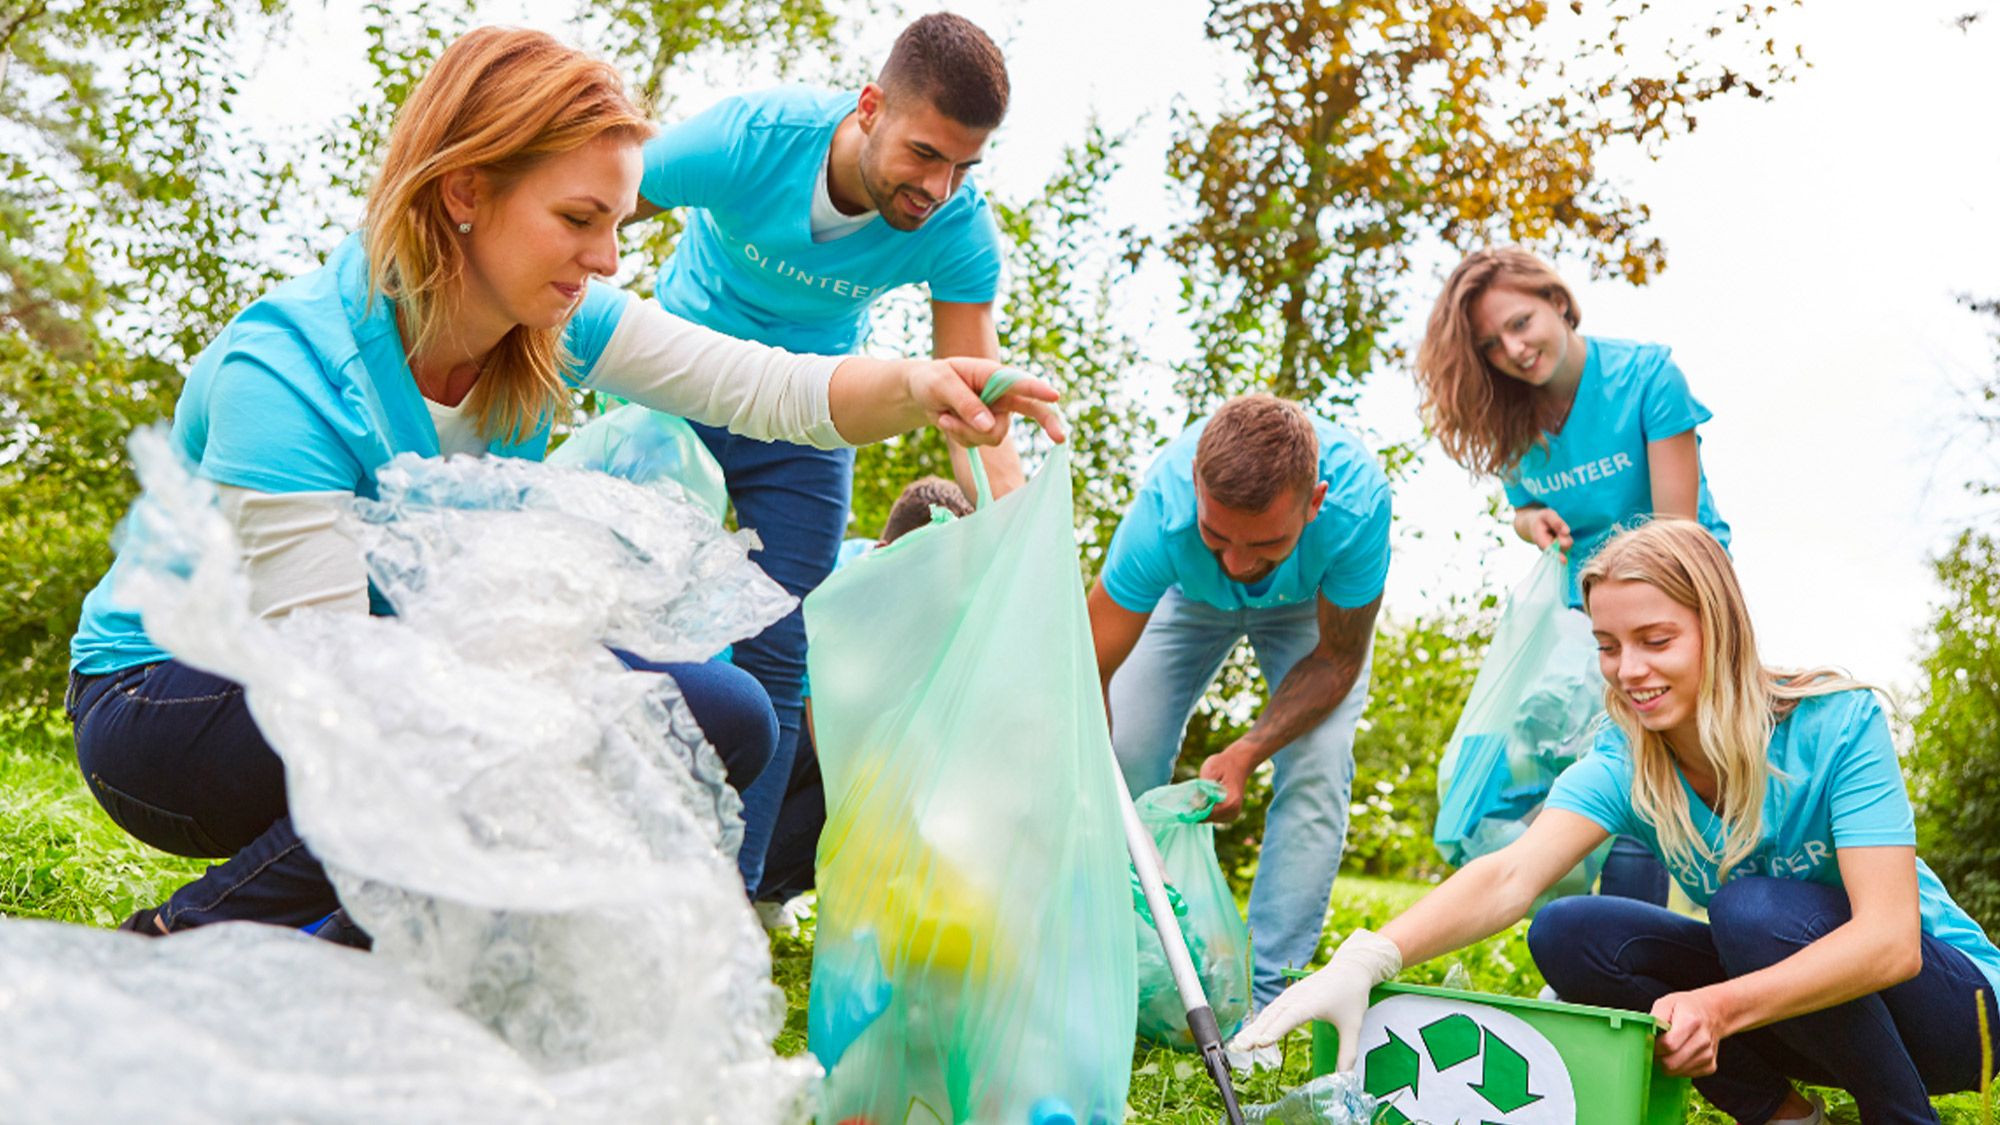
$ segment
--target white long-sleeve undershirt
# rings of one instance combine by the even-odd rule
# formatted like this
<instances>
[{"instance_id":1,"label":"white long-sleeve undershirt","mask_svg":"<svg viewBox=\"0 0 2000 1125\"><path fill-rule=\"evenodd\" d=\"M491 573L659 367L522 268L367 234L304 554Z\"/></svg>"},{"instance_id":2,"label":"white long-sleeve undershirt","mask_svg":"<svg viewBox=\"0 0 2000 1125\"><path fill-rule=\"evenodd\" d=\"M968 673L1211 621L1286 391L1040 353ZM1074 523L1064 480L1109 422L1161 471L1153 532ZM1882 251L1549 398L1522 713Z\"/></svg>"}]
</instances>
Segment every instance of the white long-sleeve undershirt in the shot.
<instances>
[{"instance_id":1,"label":"white long-sleeve undershirt","mask_svg":"<svg viewBox=\"0 0 2000 1125\"><path fill-rule=\"evenodd\" d=\"M848 444L833 425L827 389L834 369L845 357L803 356L731 337L674 316L652 302L633 296L583 386L757 439L838 448ZM353 495L334 491L275 493L220 484L221 505L241 541L256 614L273 619L307 606L365 613L369 608L367 571L358 545L337 529L337 517ZM462 406L447 406L427 400L443 454L484 453L488 444Z\"/></svg>"}]
</instances>

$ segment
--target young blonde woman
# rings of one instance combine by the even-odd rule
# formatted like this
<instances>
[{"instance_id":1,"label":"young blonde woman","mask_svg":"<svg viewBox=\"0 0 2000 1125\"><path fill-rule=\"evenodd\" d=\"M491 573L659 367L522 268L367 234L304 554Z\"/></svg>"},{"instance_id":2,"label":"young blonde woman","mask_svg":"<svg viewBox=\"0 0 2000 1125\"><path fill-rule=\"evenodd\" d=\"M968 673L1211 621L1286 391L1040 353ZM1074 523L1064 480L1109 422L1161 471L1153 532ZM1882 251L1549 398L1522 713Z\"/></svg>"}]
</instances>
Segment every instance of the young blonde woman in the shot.
<instances>
[{"instance_id":1,"label":"young blonde woman","mask_svg":"<svg viewBox=\"0 0 2000 1125\"><path fill-rule=\"evenodd\" d=\"M1663 345L1580 335L1581 314L1573 294L1549 265L1518 246L1473 252L1453 271L1433 308L1416 363L1424 417L1448 455L1476 474L1501 478L1514 512L1515 533L1542 549L1556 543L1567 552L1570 604L1580 605L1576 576L1596 551L1618 528L1658 515L1698 520L1726 548L1731 530L1716 512L1701 465L1697 427L1711 419ZM1601 892L1666 905L1667 872L1631 839L1620 837L1604 865Z\"/></svg>"},{"instance_id":2,"label":"young blonde woman","mask_svg":"<svg viewBox=\"0 0 2000 1125\"><path fill-rule=\"evenodd\" d=\"M1824 1111L1793 1088L1793 1079L1848 1089L1866 1122L1936 1122L1930 1095L1977 1088L1980 1081L1979 1008L1999 1028L2000 952L1915 855L1913 818L1882 710L1868 690L1828 670L1782 673L1759 662L1751 623L1726 553L1693 522L1667 519L1616 535L1581 571L1581 589L1599 645L1611 719L1593 751L1558 778L1543 814L1510 846L1469 863L1379 932L1352 932L1326 967L1288 991L1238 1038L1245 1047L1270 1043L1310 1018L1340 1027L1343 1069L1349 1068L1370 989L1409 964L1439 956L1500 931L1524 917L1533 899L1612 833L1634 834L1667 862L1680 886L1709 912L1706 923L1622 897L1571 897L1544 906L1529 929L1529 946L1542 973L1564 1000L1650 1012L1666 1025L1656 1044L1661 1061L1739 1122L1819 1121Z\"/></svg>"},{"instance_id":3,"label":"young blonde woman","mask_svg":"<svg viewBox=\"0 0 2000 1125\"><path fill-rule=\"evenodd\" d=\"M173 439L201 475L214 482L246 545L256 607L272 616L308 606L361 614L370 607L362 558L333 525L343 499L374 494L376 470L398 453L542 456L554 416L579 384L755 437L831 447L873 441L932 422L960 443L991 444L1006 434L1008 411L1031 413L1060 438L1048 386L1029 379L988 410L977 393L997 364L988 360L895 361L794 355L705 330L594 278L618 267L617 227L637 196L643 143L654 130L613 69L533 31L486 28L465 35L446 50L400 112L360 231L315 270L253 301L195 361L174 415ZM180 855L227 858L157 908L138 912L122 927L153 935L235 918L304 926L338 906L330 884L289 823L280 762L255 727L237 685L180 664L150 641L138 616L115 601L117 565L87 600L74 642L68 710L87 783L113 819L139 839ZM777 734L770 701L747 675L724 665L658 665L621 652L629 665L672 675L739 790L764 766Z\"/></svg>"}]
</instances>

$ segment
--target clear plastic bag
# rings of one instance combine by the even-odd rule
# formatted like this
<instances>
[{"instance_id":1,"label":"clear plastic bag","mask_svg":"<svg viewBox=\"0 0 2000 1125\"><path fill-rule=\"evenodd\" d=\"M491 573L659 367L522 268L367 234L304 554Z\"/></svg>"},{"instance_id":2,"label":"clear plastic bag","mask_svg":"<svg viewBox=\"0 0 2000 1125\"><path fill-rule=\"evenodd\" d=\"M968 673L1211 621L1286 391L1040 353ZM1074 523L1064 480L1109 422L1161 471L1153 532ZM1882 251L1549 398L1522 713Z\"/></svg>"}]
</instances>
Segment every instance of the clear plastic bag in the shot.
<instances>
[{"instance_id":1,"label":"clear plastic bag","mask_svg":"<svg viewBox=\"0 0 2000 1125\"><path fill-rule=\"evenodd\" d=\"M1135 807L1161 853L1163 872L1188 950L1224 1039L1235 1033L1249 1010L1251 967L1250 934L1214 851L1214 825L1206 821L1210 810L1223 798L1223 788L1211 780L1200 779L1150 790L1136 798ZM1196 1050L1181 1000L1148 907L1132 873L1133 900L1137 915L1138 1035L1183 1051Z\"/></svg>"},{"instance_id":2,"label":"clear plastic bag","mask_svg":"<svg viewBox=\"0 0 2000 1125\"><path fill-rule=\"evenodd\" d=\"M546 458L548 464L599 471L640 484L669 482L719 522L728 509L728 496L722 469L686 420L630 402L610 409L577 429Z\"/></svg>"},{"instance_id":3,"label":"clear plastic bag","mask_svg":"<svg viewBox=\"0 0 2000 1125\"><path fill-rule=\"evenodd\" d=\"M811 1049L828 1069L819 1119L824 1122L1116 1122L1123 1117L1134 1032L1134 933L1118 795L1071 526L1072 496L1066 448L1057 449L1033 481L968 517L920 529L847 565L807 598L808 659L828 813L818 855L818 919L808 1024Z\"/></svg>"},{"instance_id":4,"label":"clear plastic bag","mask_svg":"<svg viewBox=\"0 0 2000 1125\"><path fill-rule=\"evenodd\" d=\"M1356 1071L1321 1075L1286 1093L1276 1103L1242 1106L1245 1125L1372 1125L1379 1105L1378 1100L1364 1091L1361 1076Z\"/></svg>"},{"instance_id":5,"label":"clear plastic bag","mask_svg":"<svg viewBox=\"0 0 2000 1125\"><path fill-rule=\"evenodd\" d=\"M1498 849L1518 837L1541 807L1556 776L1589 748L1604 710L1603 685L1588 619L1565 603L1565 562L1554 547L1545 551L1524 581L1513 591L1438 770L1439 811L1432 839L1446 860L1456 865ZM1561 883L1562 894L1586 891L1602 857L1594 855Z\"/></svg>"}]
</instances>

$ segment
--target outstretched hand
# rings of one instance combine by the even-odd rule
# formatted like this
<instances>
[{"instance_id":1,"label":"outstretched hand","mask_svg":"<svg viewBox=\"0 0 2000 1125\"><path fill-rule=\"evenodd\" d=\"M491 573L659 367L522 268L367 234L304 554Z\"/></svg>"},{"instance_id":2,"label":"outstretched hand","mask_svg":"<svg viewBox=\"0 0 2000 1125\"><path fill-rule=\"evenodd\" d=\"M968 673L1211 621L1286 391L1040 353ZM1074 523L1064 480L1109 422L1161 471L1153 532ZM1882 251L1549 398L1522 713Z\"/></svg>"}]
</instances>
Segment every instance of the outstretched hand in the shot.
<instances>
[{"instance_id":1,"label":"outstretched hand","mask_svg":"<svg viewBox=\"0 0 2000 1125\"><path fill-rule=\"evenodd\" d=\"M1052 405L1061 397L1051 385L1032 377L1021 377L992 404L982 403L979 396L1001 364L993 360L962 357L912 362L911 393L934 425L947 436L965 445L991 446L1007 437L1013 413L1032 418L1054 442L1067 440L1062 420Z\"/></svg>"},{"instance_id":2,"label":"outstretched hand","mask_svg":"<svg viewBox=\"0 0 2000 1125\"><path fill-rule=\"evenodd\" d=\"M1393 977L1402 967L1402 953L1395 943L1366 929L1353 931L1342 943L1327 966L1287 989L1229 1043L1232 1050L1246 1051L1274 1044L1284 1035L1313 1018L1333 1025L1339 1033L1337 1071L1352 1071L1357 1057L1361 1026L1373 987Z\"/></svg>"}]
</instances>

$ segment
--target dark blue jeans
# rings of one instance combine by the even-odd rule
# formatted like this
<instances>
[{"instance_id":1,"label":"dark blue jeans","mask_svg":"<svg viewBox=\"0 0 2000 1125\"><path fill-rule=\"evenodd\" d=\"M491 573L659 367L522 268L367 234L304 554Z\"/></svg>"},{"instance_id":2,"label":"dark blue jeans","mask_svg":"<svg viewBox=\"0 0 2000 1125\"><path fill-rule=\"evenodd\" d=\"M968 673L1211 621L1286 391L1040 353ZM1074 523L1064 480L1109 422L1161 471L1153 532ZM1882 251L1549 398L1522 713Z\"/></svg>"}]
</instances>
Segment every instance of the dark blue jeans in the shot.
<instances>
[{"instance_id":1,"label":"dark blue jeans","mask_svg":"<svg viewBox=\"0 0 2000 1125\"><path fill-rule=\"evenodd\" d=\"M814 742L808 729L799 735L790 781L773 829L766 856L763 876L755 896L760 901L783 902L815 887L817 847L826 821L825 793Z\"/></svg>"},{"instance_id":2,"label":"dark blue jeans","mask_svg":"<svg viewBox=\"0 0 2000 1125\"><path fill-rule=\"evenodd\" d=\"M1669 875L1663 862L1641 840L1628 836L1616 836L1602 869L1598 894L1624 897L1665 907L1669 900Z\"/></svg>"},{"instance_id":3,"label":"dark blue jeans","mask_svg":"<svg viewBox=\"0 0 2000 1125\"><path fill-rule=\"evenodd\" d=\"M1930 1096L1978 1088L1981 1075L1976 993L1983 991L1990 1026L2000 1027L1990 983L1966 955L1926 934L1922 939L1923 968L1918 976L1880 992L1733 1036L1720 1046L1717 1073L1693 1080L1696 1087L1714 1106L1744 1122L1763 1123L1777 1111L1795 1079L1848 1090L1866 1123L1937 1122ZM1548 983L1567 1001L1646 1012L1663 995L1698 988L1774 965L1846 922L1852 914L1843 888L1762 876L1732 879L1711 899L1707 924L1635 900L1603 896L1562 898L1541 908L1529 930L1529 948Z\"/></svg>"},{"instance_id":4,"label":"dark blue jeans","mask_svg":"<svg viewBox=\"0 0 2000 1125\"><path fill-rule=\"evenodd\" d=\"M854 452L850 449L828 451L786 443L763 442L695 423L693 427L721 466L739 527L757 531L763 546L749 556L788 592L803 599L830 574L846 527L853 480ZM775 822L789 786L801 728L806 645L802 614L796 609L762 633L733 647L732 661L757 679L767 692L777 716L779 735L768 770L744 794L745 838L738 860L747 888L762 898L760 884Z\"/></svg>"},{"instance_id":5,"label":"dark blue jeans","mask_svg":"<svg viewBox=\"0 0 2000 1125\"><path fill-rule=\"evenodd\" d=\"M196 880L176 890L160 909L160 921L172 931L233 919L298 927L319 920L340 905L323 869L297 834L289 818L282 762L258 731L238 684L170 660L99 675L72 675L66 704L82 772L93 795L115 823L142 842L169 853L196 858L224 858ZM619 652L629 667L671 675L726 767L729 783L740 791L753 781L770 757L777 727L768 702L754 680L725 663L656 665Z\"/></svg>"}]
</instances>

